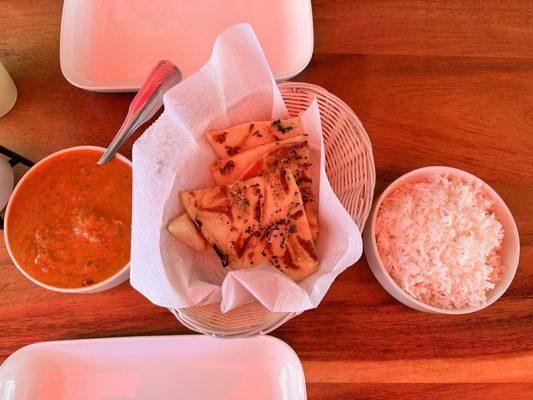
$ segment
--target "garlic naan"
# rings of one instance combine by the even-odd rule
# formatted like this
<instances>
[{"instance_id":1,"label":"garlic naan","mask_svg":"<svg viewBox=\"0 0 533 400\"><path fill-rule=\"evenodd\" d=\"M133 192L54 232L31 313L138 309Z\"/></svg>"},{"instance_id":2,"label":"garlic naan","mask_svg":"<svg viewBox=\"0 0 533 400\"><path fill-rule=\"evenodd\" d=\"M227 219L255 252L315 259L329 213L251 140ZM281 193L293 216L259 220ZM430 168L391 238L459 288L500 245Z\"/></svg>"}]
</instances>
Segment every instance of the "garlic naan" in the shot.
<instances>
[{"instance_id":1,"label":"garlic naan","mask_svg":"<svg viewBox=\"0 0 533 400\"><path fill-rule=\"evenodd\" d=\"M298 186L290 169L278 169L277 173L264 175L230 184L195 191L179 193L181 200L187 212L202 234L214 248L224 265L236 268L249 268L267 259L279 270L295 280L303 279L316 271L318 266L315 248Z\"/></svg>"},{"instance_id":2,"label":"garlic naan","mask_svg":"<svg viewBox=\"0 0 533 400\"><path fill-rule=\"evenodd\" d=\"M248 122L224 129L210 131L206 133L207 139L212 146L216 154L222 158L231 156L258 146L277 141L294 137L302 134L299 118L290 118L288 119L280 119L273 121L256 121Z\"/></svg>"},{"instance_id":3,"label":"garlic naan","mask_svg":"<svg viewBox=\"0 0 533 400\"><path fill-rule=\"evenodd\" d=\"M274 174L280 169L288 168L292 172L301 193L307 218L315 240L319 232L317 205L312 192L312 181L310 171L310 149L304 136L300 135L290 139L269 143L216 162L212 165L212 172L215 182L219 185L229 184L244 179L248 179L259 175Z\"/></svg>"}]
</instances>

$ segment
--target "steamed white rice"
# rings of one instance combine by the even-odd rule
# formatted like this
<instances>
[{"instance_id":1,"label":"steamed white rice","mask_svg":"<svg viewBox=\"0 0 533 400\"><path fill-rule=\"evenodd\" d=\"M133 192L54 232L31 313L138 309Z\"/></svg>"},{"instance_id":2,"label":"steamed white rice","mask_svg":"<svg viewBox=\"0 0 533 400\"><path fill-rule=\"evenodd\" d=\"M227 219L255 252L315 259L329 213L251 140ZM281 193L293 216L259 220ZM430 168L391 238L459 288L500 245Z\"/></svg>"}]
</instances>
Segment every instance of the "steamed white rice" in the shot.
<instances>
[{"instance_id":1,"label":"steamed white rice","mask_svg":"<svg viewBox=\"0 0 533 400\"><path fill-rule=\"evenodd\" d=\"M491 209L493 203L480 192L482 182L467 182L441 175L435 175L422 182L403 185L386 197L378 211L376 227L376 238L380 257L390 275L402 289L415 298L427 304L448 309L480 305L487 301L487 294L501 278L503 267L499 252L504 232Z\"/></svg>"}]
</instances>

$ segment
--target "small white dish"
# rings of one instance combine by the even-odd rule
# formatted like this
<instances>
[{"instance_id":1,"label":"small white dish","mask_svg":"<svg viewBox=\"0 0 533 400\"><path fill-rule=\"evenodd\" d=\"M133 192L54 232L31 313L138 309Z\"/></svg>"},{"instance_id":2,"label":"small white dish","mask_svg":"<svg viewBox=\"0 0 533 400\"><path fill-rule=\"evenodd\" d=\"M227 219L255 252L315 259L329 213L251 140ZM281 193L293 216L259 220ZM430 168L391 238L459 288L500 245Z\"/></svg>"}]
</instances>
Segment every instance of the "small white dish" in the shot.
<instances>
[{"instance_id":1,"label":"small white dish","mask_svg":"<svg viewBox=\"0 0 533 400\"><path fill-rule=\"evenodd\" d=\"M276 80L289 79L303 70L310 61L313 51L313 26L311 0L194 0L111 0L93 1L65 0L62 15L60 46L60 62L62 71L67 80L74 85L86 90L114 92L138 90L153 67L162 59L168 59L177 65L186 77L203 66L210 57L214 41L218 34L233 25L246 22L251 24L262 46Z\"/></svg>"},{"instance_id":2,"label":"small white dish","mask_svg":"<svg viewBox=\"0 0 533 400\"><path fill-rule=\"evenodd\" d=\"M58 155L74 151L85 150L95 150L103 154L106 150L105 148L96 146L88 146L78 146L64 149L51 154L41 160L27 171L17 184L10 197L6 207L4 227L4 238L8 253L13 263L24 276L37 285L49 290L66 293L93 293L103 291L117 286L129 279L130 273L130 263L128 263L113 275L105 280L86 287L72 288L65 288L52 286L40 281L32 276L17 262L10 242L8 233L10 224L10 211L12 199L16 198L17 192L27 179L41 166ZM114 155L131 168L132 164L130 160L119 154Z\"/></svg>"},{"instance_id":3,"label":"small white dish","mask_svg":"<svg viewBox=\"0 0 533 400\"><path fill-rule=\"evenodd\" d=\"M383 192L374 204L366 227L363 235L365 256L374 275L388 293L404 304L416 310L432 313L451 314L465 314L478 311L490 305L500 298L510 285L514 277L518 267L520 249L519 236L516 224L510 211L499 195L487 184L477 177L463 170L444 166L430 166L411 171L392 182ZM482 182L482 191L485 196L496 201L493 207L497 220L502 224L504 231L501 254L503 263L505 267L502 280L496 284L495 288L487 293L487 302L481 305L455 309L447 309L433 306L422 302L407 294L390 276L382 262L379 254L375 237L375 226L378 211L384 199L402 184L419 182L438 173L442 173L468 180L474 179Z\"/></svg>"},{"instance_id":4,"label":"small white dish","mask_svg":"<svg viewBox=\"0 0 533 400\"><path fill-rule=\"evenodd\" d=\"M9 112L13 107L17 99L17 90L12 78L1 62L0 63L0 118Z\"/></svg>"},{"instance_id":5,"label":"small white dish","mask_svg":"<svg viewBox=\"0 0 533 400\"><path fill-rule=\"evenodd\" d=\"M198 335L133 337L46 342L29 345L13 353L0 368L0 400L89 399L93 400L114 399L189 399L202 400L231 399L282 400L306 400L306 394L304 373L298 356L287 344L276 338L265 336L249 339L221 340Z\"/></svg>"},{"instance_id":6,"label":"small white dish","mask_svg":"<svg viewBox=\"0 0 533 400\"><path fill-rule=\"evenodd\" d=\"M0 158L0 211L4 209L7 204L13 190L14 184L14 175L13 170L7 159Z\"/></svg>"}]
</instances>

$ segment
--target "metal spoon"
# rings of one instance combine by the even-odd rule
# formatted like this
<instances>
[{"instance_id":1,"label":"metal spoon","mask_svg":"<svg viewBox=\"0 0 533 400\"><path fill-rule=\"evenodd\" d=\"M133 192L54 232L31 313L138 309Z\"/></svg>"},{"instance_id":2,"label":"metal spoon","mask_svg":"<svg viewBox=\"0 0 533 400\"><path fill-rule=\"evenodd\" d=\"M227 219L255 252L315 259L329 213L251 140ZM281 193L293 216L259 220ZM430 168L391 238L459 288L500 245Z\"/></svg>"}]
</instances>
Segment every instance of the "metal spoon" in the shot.
<instances>
[{"instance_id":1,"label":"metal spoon","mask_svg":"<svg viewBox=\"0 0 533 400\"><path fill-rule=\"evenodd\" d=\"M132 101L129 108L128 113L120 129L107 149L98 162L99 165L104 164L110 160L115 154L123 143L135 132L137 128L154 116L163 104L163 96L166 91L174 86L182 80L182 73L174 64L166 60L159 62L150 74L142 87Z\"/></svg>"}]
</instances>

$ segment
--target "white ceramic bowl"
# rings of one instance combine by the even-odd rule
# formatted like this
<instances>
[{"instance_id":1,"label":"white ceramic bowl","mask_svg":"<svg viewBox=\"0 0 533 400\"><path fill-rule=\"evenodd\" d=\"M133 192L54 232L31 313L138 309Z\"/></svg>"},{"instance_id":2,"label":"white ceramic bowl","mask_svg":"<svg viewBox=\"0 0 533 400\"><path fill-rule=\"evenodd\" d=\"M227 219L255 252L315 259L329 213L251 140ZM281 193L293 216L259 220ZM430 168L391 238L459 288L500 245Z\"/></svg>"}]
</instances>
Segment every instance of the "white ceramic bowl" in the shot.
<instances>
[{"instance_id":1,"label":"white ceramic bowl","mask_svg":"<svg viewBox=\"0 0 533 400\"><path fill-rule=\"evenodd\" d=\"M7 205L5 216L4 231L4 236L8 252L12 261L18 269L23 275L34 283L44 288L54 291L68 293L93 293L98 292L112 288L124 282L129 279L130 270L130 266L129 262L117 272L107 279L90 286L78 288L64 288L52 286L44 283L31 276L17 263L8 238L9 238L8 232L9 228L10 208L12 205L12 199L16 198L16 193L32 173L34 171L51 159L61 154L81 150L97 150L103 154L105 148L94 146L78 146L61 150L51 154L38 162L21 178L14 190ZM117 158L131 167L131 161L118 153Z\"/></svg>"},{"instance_id":2,"label":"white ceramic bowl","mask_svg":"<svg viewBox=\"0 0 533 400\"><path fill-rule=\"evenodd\" d=\"M490 305L503 295L511 283L515 275L518 265L520 248L518 231L514 220L507 206L497 193L488 185L470 173L454 168L442 166L432 166L414 170L400 177L389 185L374 204L364 234L364 249L366 258L373 273L384 288L395 298L406 305L417 310L431 313L454 314L464 314L478 311ZM439 173L443 173L467 180L475 179L482 182L482 190L484 195L496 201L493 207L496 217L503 227L504 231L504 236L502 244L502 260L505 268L502 280L496 284L496 287L487 294L487 300L485 304L457 309L445 309L423 303L406 293L392 278L387 271L381 260L378 250L375 235L375 226L377 213L384 199L402 184L419 182L428 177Z\"/></svg>"}]
</instances>

